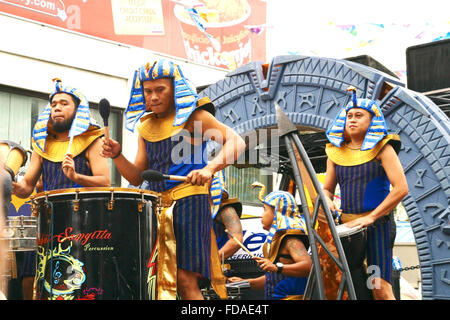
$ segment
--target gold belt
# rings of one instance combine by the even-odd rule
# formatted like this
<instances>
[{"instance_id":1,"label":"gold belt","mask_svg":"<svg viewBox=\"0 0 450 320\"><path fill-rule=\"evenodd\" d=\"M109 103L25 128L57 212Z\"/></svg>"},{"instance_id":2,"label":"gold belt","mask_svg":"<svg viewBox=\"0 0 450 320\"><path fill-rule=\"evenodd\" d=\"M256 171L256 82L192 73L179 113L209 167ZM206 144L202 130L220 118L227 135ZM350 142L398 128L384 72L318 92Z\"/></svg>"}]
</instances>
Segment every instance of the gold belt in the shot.
<instances>
[{"instance_id":1,"label":"gold belt","mask_svg":"<svg viewBox=\"0 0 450 320\"><path fill-rule=\"evenodd\" d=\"M368 212L367 212L356 214L341 213L341 219L342 223L346 223L356 219L359 218L369 215L372 212L370 211Z\"/></svg>"},{"instance_id":2,"label":"gold belt","mask_svg":"<svg viewBox=\"0 0 450 320\"><path fill-rule=\"evenodd\" d=\"M177 200L194 195L205 194L209 194L209 185L198 186L187 183L183 183L167 191L161 192L161 208L158 212L157 217L158 224L157 239L157 248L158 252L157 267L157 284L158 300L163 300L176 299L177 289L177 274L176 241L173 226L173 209ZM225 283L226 280L221 271L219 255L213 229L211 227L211 284L219 296L223 299L227 298Z\"/></svg>"},{"instance_id":3,"label":"gold belt","mask_svg":"<svg viewBox=\"0 0 450 320\"><path fill-rule=\"evenodd\" d=\"M181 184L173 188L166 191L161 192L161 203L162 207L170 207L173 203L175 201L189 196L203 194L209 194L209 188L207 184L199 186L186 183L181 183Z\"/></svg>"}]
</instances>

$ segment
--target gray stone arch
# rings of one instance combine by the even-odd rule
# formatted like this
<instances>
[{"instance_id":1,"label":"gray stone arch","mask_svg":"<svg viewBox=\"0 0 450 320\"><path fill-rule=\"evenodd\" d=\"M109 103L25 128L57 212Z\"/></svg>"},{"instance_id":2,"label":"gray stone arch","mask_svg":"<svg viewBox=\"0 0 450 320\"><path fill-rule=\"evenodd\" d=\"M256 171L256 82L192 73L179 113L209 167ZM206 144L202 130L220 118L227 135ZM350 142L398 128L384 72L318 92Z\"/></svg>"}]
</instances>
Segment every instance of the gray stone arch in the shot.
<instances>
[{"instance_id":1,"label":"gray stone arch","mask_svg":"<svg viewBox=\"0 0 450 320\"><path fill-rule=\"evenodd\" d=\"M300 56L278 56L270 63L266 75L262 63L254 62L241 67L230 73L222 80L201 91L200 96L209 96L216 106L216 118L242 135L254 130L277 126L274 103L277 102L292 122L300 128L323 132L327 129L340 109L349 101L350 96L346 90L350 84L358 89L358 96L378 100L383 110L390 132L401 135L402 147L399 156L408 181L409 193L402 201L410 219L417 246L421 272L423 299L450 299L450 211L449 207L450 193L450 123L448 118L433 102L423 95L406 89L399 80L372 68L349 61L325 58Z\"/></svg>"}]
</instances>

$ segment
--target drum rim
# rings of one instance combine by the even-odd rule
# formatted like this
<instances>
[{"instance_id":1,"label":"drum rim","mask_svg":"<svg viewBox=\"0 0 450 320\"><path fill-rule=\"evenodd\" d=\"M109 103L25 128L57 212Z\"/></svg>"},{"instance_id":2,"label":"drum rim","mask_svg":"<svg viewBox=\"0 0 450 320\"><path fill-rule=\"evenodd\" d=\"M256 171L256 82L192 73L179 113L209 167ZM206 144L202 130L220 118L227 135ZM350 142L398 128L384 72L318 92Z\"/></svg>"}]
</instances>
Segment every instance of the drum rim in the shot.
<instances>
[{"instance_id":1,"label":"drum rim","mask_svg":"<svg viewBox=\"0 0 450 320\"><path fill-rule=\"evenodd\" d=\"M5 217L5 224L9 221L13 221L17 222L17 220L22 221L35 221L36 219L36 217L29 215L31 216L17 215L9 215Z\"/></svg>"},{"instance_id":2,"label":"drum rim","mask_svg":"<svg viewBox=\"0 0 450 320\"><path fill-rule=\"evenodd\" d=\"M38 239L37 235L36 237L11 237L7 238L7 237L0 238L2 240L16 240L14 241L23 240L27 241L32 240L36 240Z\"/></svg>"},{"instance_id":3,"label":"drum rim","mask_svg":"<svg viewBox=\"0 0 450 320\"><path fill-rule=\"evenodd\" d=\"M111 187L83 187L81 188L67 188L41 192L34 195L30 196L30 200L36 200L44 198L57 196L62 195L74 195L78 193L88 194L89 193L95 194L96 193L109 193L113 192L115 194L124 194L124 193L128 194L132 193L138 195L147 195L152 197L157 198L161 197L161 194L150 190L138 189L133 188Z\"/></svg>"},{"instance_id":4,"label":"drum rim","mask_svg":"<svg viewBox=\"0 0 450 320\"><path fill-rule=\"evenodd\" d=\"M19 149L22 152L23 156L23 162L20 167L24 166L28 159L27 150L21 145L13 141L9 140L0 140L0 144L3 143L5 143L9 145L10 149L10 151L15 149Z\"/></svg>"},{"instance_id":5,"label":"drum rim","mask_svg":"<svg viewBox=\"0 0 450 320\"><path fill-rule=\"evenodd\" d=\"M23 146L15 142L10 140L6 140L2 139L1 141L0 139L0 143L7 143L8 145L13 147L14 148L20 149L20 150L24 152L25 155L27 151L26 150Z\"/></svg>"}]
</instances>

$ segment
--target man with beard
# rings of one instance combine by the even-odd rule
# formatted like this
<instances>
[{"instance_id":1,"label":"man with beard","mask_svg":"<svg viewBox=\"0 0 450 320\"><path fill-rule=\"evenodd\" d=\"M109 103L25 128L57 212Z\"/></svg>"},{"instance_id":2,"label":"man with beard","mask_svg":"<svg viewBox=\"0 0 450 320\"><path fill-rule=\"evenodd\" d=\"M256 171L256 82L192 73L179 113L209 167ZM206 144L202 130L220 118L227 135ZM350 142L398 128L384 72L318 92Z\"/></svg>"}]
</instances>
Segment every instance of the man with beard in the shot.
<instances>
[{"instance_id":1,"label":"man with beard","mask_svg":"<svg viewBox=\"0 0 450 320\"><path fill-rule=\"evenodd\" d=\"M103 131L90 116L89 104L84 95L74 88L63 86L61 80L56 79L56 90L50 95L49 103L39 116L33 131L32 144L33 150L29 166L21 182L13 182L13 194L21 198L26 198L31 195L42 173L43 191L67 188L88 187L101 187L110 186L110 180L109 167L106 159L100 156L102 145L101 138ZM73 136L73 141L70 145L70 136Z\"/></svg>"},{"instance_id":2,"label":"man with beard","mask_svg":"<svg viewBox=\"0 0 450 320\"><path fill-rule=\"evenodd\" d=\"M28 198L35 188L38 192L58 189L84 187L101 187L110 186L110 177L108 161L100 155L102 143L99 138L103 135L103 131L90 116L89 103L84 95L76 89L67 86L63 86L61 80L55 78L55 91L50 94L49 103L39 116L33 131L32 144L33 150L28 168L22 180L18 182L12 182L12 193L20 198ZM27 250L24 255L22 270L24 299L29 299L32 295L32 286L35 273L35 266L36 252ZM74 137L70 145L70 136Z\"/></svg>"}]
</instances>

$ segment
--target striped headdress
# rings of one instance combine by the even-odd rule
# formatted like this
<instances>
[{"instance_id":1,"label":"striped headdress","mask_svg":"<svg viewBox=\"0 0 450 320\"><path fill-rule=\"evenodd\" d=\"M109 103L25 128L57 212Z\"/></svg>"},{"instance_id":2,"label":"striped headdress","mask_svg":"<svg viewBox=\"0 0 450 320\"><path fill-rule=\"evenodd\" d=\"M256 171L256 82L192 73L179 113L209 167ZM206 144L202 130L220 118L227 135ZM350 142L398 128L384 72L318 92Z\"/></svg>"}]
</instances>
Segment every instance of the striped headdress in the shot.
<instances>
[{"instance_id":1,"label":"striped headdress","mask_svg":"<svg viewBox=\"0 0 450 320\"><path fill-rule=\"evenodd\" d=\"M222 200L224 193L228 194L227 190L225 188L225 179L224 170L223 170L216 172L213 177L211 185L210 192L212 204L212 217L214 220L216 216L219 211Z\"/></svg>"},{"instance_id":2,"label":"striped headdress","mask_svg":"<svg viewBox=\"0 0 450 320\"><path fill-rule=\"evenodd\" d=\"M274 218L273 222L266 239L266 243L270 245L276 232L295 229L296 230L301 230L303 234L307 234L306 224L304 220L299 211L294 198L289 192L283 191L273 191L264 198L262 202L274 208L275 210Z\"/></svg>"},{"instance_id":3,"label":"striped headdress","mask_svg":"<svg viewBox=\"0 0 450 320\"><path fill-rule=\"evenodd\" d=\"M143 81L154 80L162 78L169 78L173 79L174 89L174 94L176 113L173 125L175 127L182 125L189 117L196 107L198 96L195 88L184 76L179 66L171 61L166 59L161 59L152 63L147 63L136 70L134 76L129 103L125 112L126 128L133 132L138 121L146 111L145 100L143 90Z\"/></svg>"},{"instance_id":4,"label":"striped headdress","mask_svg":"<svg viewBox=\"0 0 450 320\"><path fill-rule=\"evenodd\" d=\"M74 88L67 86L63 86L61 79L52 79L55 83L55 90L49 95L49 102L39 116L33 130L32 136L38 147L45 153L45 145L48 132L48 123L51 113L51 102L55 94L62 93L66 93L72 95L79 103L76 113L69 132L69 138L79 135L88 130L91 125L99 127L95 121L90 116L89 102L81 92Z\"/></svg>"},{"instance_id":5,"label":"striped headdress","mask_svg":"<svg viewBox=\"0 0 450 320\"><path fill-rule=\"evenodd\" d=\"M346 124L347 112L352 108L361 108L370 112L373 116L371 123L366 134L365 138L361 147L361 151L370 150L388 134L387 128L384 117L379 106L378 106L377 102L369 99L357 99L356 94L356 89L350 86L347 90L352 92L352 99L338 114L331 125L326 132L327 137L330 142L338 148L344 140L344 133Z\"/></svg>"},{"instance_id":6,"label":"striped headdress","mask_svg":"<svg viewBox=\"0 0 450 320\"><path fill-rule=\"evenodd\" d=\"M225 178L225 174L224 170L220 170L214 174L211 185L210 192L211 199L212 203L212 207L211 211L213 220L214 220L221 209L227 206L232 206L235 210L238 216L240 217L242 213L242 203L236 198L229 198L229 194L226 188Z\"/></svg>"}]
</instances>

